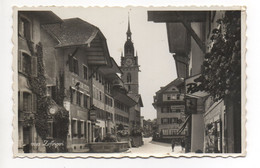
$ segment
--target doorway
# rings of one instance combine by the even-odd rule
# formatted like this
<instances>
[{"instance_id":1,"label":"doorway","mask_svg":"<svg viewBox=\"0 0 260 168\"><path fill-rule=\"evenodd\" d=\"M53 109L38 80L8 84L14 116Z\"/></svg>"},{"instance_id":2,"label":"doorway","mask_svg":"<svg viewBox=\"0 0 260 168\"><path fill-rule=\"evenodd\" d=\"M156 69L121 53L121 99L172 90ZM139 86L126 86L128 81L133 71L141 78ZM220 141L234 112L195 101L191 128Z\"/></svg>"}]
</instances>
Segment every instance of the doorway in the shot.
<instances>
[{"instance_id":1,"label":"doorway","mask_svg":"<svg viewBox=\"0 0 260 168\"><path fill-rule=\"evenodd\" d=\"M23 149L24 153L31 153L31 144L32 140L30 139L32 139L31 134L31 127L23 127Z\"/></svg>"}]
</instances>

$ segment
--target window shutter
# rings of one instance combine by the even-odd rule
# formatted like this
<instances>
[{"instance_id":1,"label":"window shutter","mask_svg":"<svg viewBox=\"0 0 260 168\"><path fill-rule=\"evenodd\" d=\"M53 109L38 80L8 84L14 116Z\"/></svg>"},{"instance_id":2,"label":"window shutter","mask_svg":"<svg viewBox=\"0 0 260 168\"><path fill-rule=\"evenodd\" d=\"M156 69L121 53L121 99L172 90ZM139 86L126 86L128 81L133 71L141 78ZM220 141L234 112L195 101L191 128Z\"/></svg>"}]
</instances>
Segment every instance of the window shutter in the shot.
<instances>
[{"instance_id":1,"label":"window shutter","mask_svg":"<svg viewBox=\"0 0 260 168\"><path fill-rule=\"evenodd\" d=\"M71 71L72 73L73 69L73 60L71 56L68 56L69 67L69 71Z\"/></svg>"},{"instance_id":2,"label":"window shutter","mask_svg":"<svg viewBox=\"0 0 260 168\"><path fill-rule=\"evenodd\" d=\"M23 63L22 53L20 50L18 53L18 72L22 72L22 61Z\"/></svg>"},{"instance_id":3,"label":"window shutter","mask_svg":"<svg viewBox=\"0 0 260 168\"><path fill-rule=\"evenodd\" d=\"M86 139L87 131L87 124L88 123L84 122L84 136Z\"/></svg>"},{"instance_id":4,"label":"window shutter","mask_svg":"<svg viewBox=\"0 0 260 168\"><path fill-rule=\"evenodd\" d=\"M31 69L31 73L32 77L37 77L37 57L32 56L31 59L32 59L31 66L32 66Z\"/></svg>"},{"instance_id":5,"label":"window shutter","mask_svg":"<svg viewBox=\"0 0 260 168\"><path fill-rule=\"evenodd\" d=\"M18 107L21 112L23 109L23 92L19 91L18 94L18 100L19 106Z\"/></svg>"},{"instance_id":6,"label":"window shutter","mask_svg":"<svg viewBox=\"0 0 260 168\"><path fill-rule=\"evenodd\" d=\"M32 96L32 111L35 112L36 112L37 103L37 99L36 94L33 93Z\"/></svg>"},{"instance_id":7,"label":"window shutter","mask_svg":"<svg viewBox=\"0 0 260 168\"><path fill-rule=\"evenodd\" d=\"M23 31L24 33L23 27L24 29L24 24L21 19L22 18L19 18L18 23L18 32L20 36L24 36Z\"/></svg>"},{"instance_id":8,"label":"window shutter","mask_svg":"<svg viewBox=\"0 0 260 168\"><path fill-rule=\"evenodd\" d=\"M75 64L76 68L76 74L79 75L78 60L76 60L75 62L76 66Z\"/></svg>"}]
</instances>

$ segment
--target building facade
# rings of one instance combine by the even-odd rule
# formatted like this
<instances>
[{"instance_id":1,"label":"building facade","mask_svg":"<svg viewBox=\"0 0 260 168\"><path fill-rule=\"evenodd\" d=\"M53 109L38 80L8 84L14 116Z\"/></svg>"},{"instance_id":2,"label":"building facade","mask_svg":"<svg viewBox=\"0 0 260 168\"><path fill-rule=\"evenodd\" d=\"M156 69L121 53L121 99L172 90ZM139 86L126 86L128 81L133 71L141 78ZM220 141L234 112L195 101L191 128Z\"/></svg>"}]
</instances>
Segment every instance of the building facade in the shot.
<instances>
[{"instance_id":1,"label":"building facade","mask_svg":"<svg viewBox=\"0 0 260 168\"><path fill-rule=\"evenodd\" d=\"M88 152L87 144L102 140L109 134L116 135L119 129L129 136L131 126L140 122L140 106L142 106L141 96L138 92L138 78L139 66L124 70L129 72L133 77L133 81L126 78L125 74L117 64L114 59L110 56L105 37L97 27L79 18L61 19L52 12L48 11L19 11L17 24L18 28L18 102L18 151L26 153L39 152L61 152L60 149L48 148L43 145L38 145L47 142L62 142L64 147L62 152ZM57 119L56 115L65 116L64 120L68 119L68 125L58 125ZM64 129L62 127L69 128L65 135L61 133ZM135 55L129 54L128 58L137 59ZM39 114L43 116L39 123ZM37 125L40 131L41 133L37 132ZM43 107L45 102L48 107ZM66 137L62 140L61 135ZM122 78L118 75L122 73ZM40 88L36 87L40 84Z\"/></svg>"},{"instance_id":2,"label":"building facade","mask_svg":"<svg viewBox=\"0 0 260 168\"><path fill-rule=\"evenodd\" d=\"M112 66L111 58L110 58L105 38L101 31L96 27L78 18L74 18L70 19L65 19L62 24L50 25L45 25L44 28L48 34L56 39L56 44L54 48L55 59L47 59L50 61L56 60L55 65L49 64L50 66L55 67L53 70L58 75L63 73L64 79L64 85L65 95L63 105L69 112L70 121L69 124L69 130L67 138L67 147L70 152L83 152L88 151L86 144L94 141L97 133L98 135L100 130L103 137L106 131L104 121L109 117L113 122L113 109L111 106L113 99L105 93L111 92L108 88L105 92L105 82L108 86L108 80L104 78L104 76L99 68L101 66ZM109 101L106 99L110 98Z\"/></svg>"},{"instance_id":3,"label":"building facade","mask_svg":"<svg viewBox=\"0 0 260 168\"><path fill-rule=\"evenodd\" d=\"M185 111L184 90L184 83L183 79L179 78L177 78L166 86L161 88L158 92L157 90L155 97L154 95L154 101L153 105L156 110L157 114L157 118L158 132L160 134L160 138L165 139L179 139L184 138L187 133L187 129L185 127L185 130L180 134L178 134L178 130L179 130L181 126L185 121L186 116L185 115Z\"/></svg>"},{"instance_id":4,"label":"building facade","mask_svg":"<svg viewBox=\"0 0 260 168\"><path fill-rule=\"evenodd\" d=\"M216 101L213 100L211 95L203 91L196 91L191 94L190 90L193 86L199 84L197 81L201 75L204 68L205 55L210 52L216 41L211 39L216 31L224 34L226 30L224 26L220 24L219 20L225 17L227 11L148 11L148 21L161 22L166 23L169 46L169 50L174 56L178 77L185 78L185 104L187 117L187 121L183 127L188 127L188 134L186 152L225 153L241 153L241 107L234 107L234 101L229 97ZM235 125L237 130L233 129Z\"/></svg>"},{"instance_id":5,"label":"building facade","mask_svg":"<svg viewBox=\"0 0 260 168\"><path fill-rule=\"evenodd\" d=\"M41 152L45 152L45 148L41 147L37 145L33 146L32 144L44 143L42 142L45 140L40 137L36 130L35 123L35 119L37 111L37 94L33 88L31 84L31 79L38 76L38 65L37 61L38 57L36 49L42 49L43 46L41 44L43 38L41 35L42 30L41 25L50 24L60 23L63 21L52 12L48 11L43 12L39 12L19 11L17 20L18 32L18 83L18 152L24 153Z\"/></svg>"}]
</instances>

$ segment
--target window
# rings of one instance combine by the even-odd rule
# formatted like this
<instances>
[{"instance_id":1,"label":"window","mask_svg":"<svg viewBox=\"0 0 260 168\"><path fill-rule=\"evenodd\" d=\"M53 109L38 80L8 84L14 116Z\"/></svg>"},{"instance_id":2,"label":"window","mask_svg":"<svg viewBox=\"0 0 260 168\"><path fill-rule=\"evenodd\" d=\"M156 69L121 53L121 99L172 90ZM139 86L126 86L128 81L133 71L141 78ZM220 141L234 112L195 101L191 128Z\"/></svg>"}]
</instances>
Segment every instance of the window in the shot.
<instances>
[{"instance_id":1,"label":"window","mask_svg":"<svg viewBox=\"0 0 260 168\"><path fill-rule=\"evenodd\" d=\"M84 122L84 138L86 138L87 132L87 124L88 123Z\"/></svg>"},{"instance_id":2,"label":"window","mask_svg":"<svg viewBox=\"0 0 260 168\"><path fill-rule=\"evenodd\" d=\"M72 128L71 126L72 137L76 137L77 135L77 121L76 120L72 120Z\"/></svg>"},{"instance_id":3,"label":"window","mask_svg":"<svg viewBox=\"0 0 260 168\"><path fill-rule=\"evenodd\" d=\"M127 83L131 83L131 74L129 72L127 75Z\"/></svg>"},{"instance_id":4,"label":"window","mask_svg":"<svg viewBox=\"0 0 260 168\"><path fill-rule=\"evenodd\" d=\"M180 100L180 94L177 94L177 100Z\"/></svg>"},{"instance_id":5,"label":"window","mask_svg":"<svg viewBox=\"0 0 260 168\"><path fill-rule=\"evenodd\" d=\"M168 106L167 109L167 113L171 113L172 111L170 106Z\"/></svg>"},{"instance_id":6,"label":"window","mask_svg":"<svg viewBox=\"0 0 260 168\"><path fill-rule=\"evenodd\" d=\"M75 99L74 101L74 96L76 91L74 89L70 88L70 97L71 103L74 103Z\"/></svg>"},{"instance_id":7,"label":"window","mask_svg":"<svg viewBox=\"0 0 260 168\"><path fill-rule=\"evenodd\" d=\"M31 72L31 57L28 55L24 53L23 54L23 67L22 71L27 74L30 74Z\"/></svg>"},{"instance_id":8,"label":"window","mask_svg":"<svg viewBox=\"0 0 260 168\"><path fill-rule=\"evenodd\" d=\"M82 94L81 93L77 91L77 99L76 104L80 106L81 106L81 96Z\"/></svg>"},{"instance_id":9,"label":"window","mask_svg":"<svg viewBox=\"0 0 260 168\"><path fill-rule=\"evenodd\" d=\"M19 21L19 28L18 26L19 31L18 31L20 36L23 37L28 40L31 40L31 24L29 20L25 18L21 17Z\"/></svg>"},{"instance_id":10,"label":"window","mask_svg":"<svg viewBox=\"0 0 260 168\"><path fill-rule=\"evenodd\" d=\"M56 92L56 86L47 86L47 96L49 96L54 99L56 99L56 95L57 97Z\"/></svg>"},{"instance_id":11,"label":"window","mask_svg":"<svg viewBox=\"0 0 260 168\"><path fill-rule=\"evenodd\" d=\"M176 118L169 118L169 123L171 124L178 123L178 118L174 117Z\"/></svg>"},{"instance_id":12,"label":"window","mask_svg":"<svg viewBox=\"0 0 260 168\"><path fill-rule=\"evenodd\" d=\"M83 123L82 121L77 121L78 137L79 138L80 138L84 136L82 132L85 130L82 131L82 127Z\"/></svg>"},{"instance_id":13,"label":"window","mask_svg":"<svg viewBox=\"0 0 260 168\"><path fill-rule=\"evenodd\" d=\"M102 76L103 75L99 74L99 83L103 82L102 81Z\"/></svg>"},{"instance_id":14,"label":"window","mask_svg":"<svg viewBox=\"0 0 260 168\"><path fill-rule=\"evenodd\" d=\"M23 95L23 110L28 112L31 111L31 94L26 92L24 92Z\"/></svg>"},{"instance_id":15,"label":"window","mask_svg":"<svg viewBox=\"0 0 260 168\"><path fill-rule=\"evenodd\" d=\"M88 96L86 95L84 95L84 96L83 100L84 98L83 102L83 106L84 108L88 108Z\"/></svg>"},{"instance_id":16,"label":"window","mask_svg":"<svg viewBox=\"0 0 260 168\"><path fill-rule=\"evenodd\" d=\"M182 111L180 109L176 109L175 112L178 113Z\"/></svg>"},{"instance_id":17,"label":"window","mask_svg":"<svg viewBox=\"0 0 260 168\"><path fill-rule=\"evenodd\" d=\"M113 107L113 103L112 100L113 102L112 98L111 98L106 95L105 96L105 104L111 106L109 107Z\"/></svg>"},{"instance_id":18,"label":"window","mask_svg":"<svg viewBox=\"0 0 260 168\"><path fill-rule=\"evenodd\" d=\"M161 124L168 124L168 118L161 118Z\"/></svg>"},{"instance_id":19,"label":"window","mask_svg":"<svg viewBox=\"0 0 260 168\"><path fill-rule=\"evenodd\" d=\"M102 101L102 94L100 90L99 93L99 100Z\"/></svg>"},{"instance_id":20,"label":"window","mask_svg":"<svg viewBox=\"0 0 260 168\"><path fill-rule=\"evenodd\" d=\"M69 70L74 73L78 75L79 74L78 71L78 60L76 58L69 56Z\"/></svg>"},{"instance_id":21,"label":"window","mask_svg":"<svg viewBox=\"0 0 260 168\"><path fill-rule=\"evenodd\" d=\"M52 121L48 121L47 124L48 131L47 132L47 138L52 138L53 136L53 122Z\"/></svg>"},{"instance_id":22,"label":"window","mask_svg":"<svg viewBox=\"0 0 260 168\"><path fill-rule=\"evenodd\" d=\"M128 91L131 91L131 87L132 86L128 85Z\"/></svg>"},{"instance_id":23,"label":"window","mask_svg":"<svg viewBox=\"0 0 260 168\"><path fill-rule=\"evenodd\" d=\"M96 73L96 79L98 82L99 79L99 75L97 71Z\"/></svg>"},{"instance_id":24,"label":"window","mask_svg":"<svg viewBox=\"0 0 260 168\"><path fill-rule=\"evenodd\" d=\"M167 95L167 100L170 100L171 99L170 95Z\"/></svg>"},{"instance_id":25,"label":"window","mask_svg":"<svg viewBox=\"0 0 260 168\"><path fill-rule=\"evenodd\" d=\"M78 59L77 61L74 57L73 61L74 67L74 73L77 74L78 74Z\"/></svg>"},{"instance_id":26,"label":"window","mask_svg":"<svg viewBox=\"0 0 260 168\"><path fill-rule=\"evenodd\" d=\"M88 67L83 65L83 78L86 80L88 80Z\"/></svg>"}]
</instances>

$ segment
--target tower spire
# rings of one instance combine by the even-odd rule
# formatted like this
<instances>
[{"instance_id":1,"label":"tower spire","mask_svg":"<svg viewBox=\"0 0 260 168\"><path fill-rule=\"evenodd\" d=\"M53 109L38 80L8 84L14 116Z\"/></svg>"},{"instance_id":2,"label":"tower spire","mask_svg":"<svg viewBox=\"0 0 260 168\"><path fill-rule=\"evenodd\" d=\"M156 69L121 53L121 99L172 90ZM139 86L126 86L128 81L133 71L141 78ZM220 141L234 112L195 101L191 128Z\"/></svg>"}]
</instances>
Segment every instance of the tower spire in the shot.
<instances>
[{"instance_id":1,"label":"tower spire","mask_svg":"<svg viewBox=\"0 0 260 168\"><path fill-rule=\"evenodd\" d=\"M126 35L127 33L127 40L131 40L131 33L132 35L130 28L130 20L129 11L128 14L128 27Z\"/></svg>"}]
</instances>

